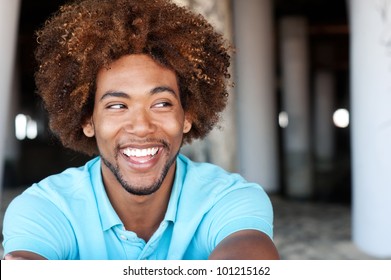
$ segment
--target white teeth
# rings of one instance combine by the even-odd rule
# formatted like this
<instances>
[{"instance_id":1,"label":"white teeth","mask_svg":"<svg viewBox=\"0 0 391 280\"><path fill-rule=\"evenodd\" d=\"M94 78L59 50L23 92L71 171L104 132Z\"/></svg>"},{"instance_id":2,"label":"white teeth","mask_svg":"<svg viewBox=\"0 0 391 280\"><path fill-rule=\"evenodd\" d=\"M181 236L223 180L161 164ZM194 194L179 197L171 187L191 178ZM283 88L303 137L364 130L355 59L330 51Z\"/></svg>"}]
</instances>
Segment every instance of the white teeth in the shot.
<instances>
[{"instance_id":1,"label":"white teeth","mask_svg":"<svg viewBox=\"0 0 391 280\"><path fill-rule=\"evenodd\" d=\"M123 151L124 154L129 157L138 157L153 156L158 152L159 148L155 147L154 148L142 149L134 149L128 148Z\"/></svg>"}]
</instances>

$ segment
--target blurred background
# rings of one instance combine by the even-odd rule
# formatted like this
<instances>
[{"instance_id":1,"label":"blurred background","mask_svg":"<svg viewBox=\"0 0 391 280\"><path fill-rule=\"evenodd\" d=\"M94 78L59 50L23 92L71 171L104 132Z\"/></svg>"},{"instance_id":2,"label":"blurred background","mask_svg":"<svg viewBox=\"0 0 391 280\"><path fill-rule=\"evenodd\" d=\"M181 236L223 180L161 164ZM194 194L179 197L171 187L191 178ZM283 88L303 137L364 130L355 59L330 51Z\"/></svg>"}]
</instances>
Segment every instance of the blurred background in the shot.
<instances>
[{"instance_id":1,"label":"blurred background","mask_svg":"<svg viewBox=\"0 0 391 280\"><path fill-rule=\"evenodd\" d=\"M182 151L194 160L213 162L230 171L241 173L246 179L260 183L270 195L275 209L275 241L283 259L391 259L391 180L390 176L391 104L389 41L390 28L388 24L391 1L354 0L350 1L336 0L175 0L178 4L187 6L205 16L235 47L235 53L232 57L232 80L236 86L231 89L227 110L223 113L221 126L215 130L205 139L184 147ZM3 214L10 200L28 186L51 174L60 172L66 167L83 165L88 157L63 148L48 130L47 116L35 92L34 75L36 68L33 54L36 43L35 32L66 0L19 0L11 2L0 0L1 28L4 44L0 49L1 109L0 146L1 210Z\"/></svg>"}]
</instances>

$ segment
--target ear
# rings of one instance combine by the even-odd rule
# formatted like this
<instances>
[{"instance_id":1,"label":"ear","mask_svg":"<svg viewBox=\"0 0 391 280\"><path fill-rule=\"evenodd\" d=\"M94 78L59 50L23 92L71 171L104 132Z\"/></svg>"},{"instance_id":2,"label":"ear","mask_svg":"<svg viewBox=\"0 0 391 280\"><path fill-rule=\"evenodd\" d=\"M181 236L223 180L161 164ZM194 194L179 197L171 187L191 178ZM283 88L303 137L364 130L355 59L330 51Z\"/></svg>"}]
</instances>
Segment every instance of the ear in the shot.
<instances>
[{"instance_id":1,"label":"ear","mask_svg":"<svg viewBox=\"0 0 391 280\"><path fill-rule=\"evenodd\" d=\"M93 122L92 117L88 119L87 119L83 126L82 125L84 135L88 137L94 137L95 135L95 131Z\"/></svg>"},{"instance_id":2,"label":"ear","mask_svg":"<svg viewBox=\"0 0 391 280\"><path fill-rule=\"evenodd\" d=\"M187 114L185 114L185 118L183 128L183 132L184 134L188 133L191 129L192 125L192 122L189 115Z\"/></svg>"}]
</instances>

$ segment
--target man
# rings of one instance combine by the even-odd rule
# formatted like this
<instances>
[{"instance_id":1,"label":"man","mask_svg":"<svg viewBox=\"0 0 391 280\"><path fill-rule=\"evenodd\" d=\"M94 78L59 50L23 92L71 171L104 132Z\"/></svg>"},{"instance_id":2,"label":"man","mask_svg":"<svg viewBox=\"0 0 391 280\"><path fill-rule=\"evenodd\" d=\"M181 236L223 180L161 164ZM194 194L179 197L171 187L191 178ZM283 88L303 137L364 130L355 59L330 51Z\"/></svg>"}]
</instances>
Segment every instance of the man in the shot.
<instances>
[{"instance_id":1,"label":"man","mask_svg":"<svg viewBox=\"0 0 391 280\"><path fill-rule=\"evenodd\" d=\"M165 0L84 0L63 6L38 33L39 44L36 55L39 66L36 76L36 84L49 114L51 128L66 147L92 155L99 155L82 167L69 169L60 174L51 176L32 186L10 204L4 219L4 237L5 259L278 259L278 253L272 241L272 207L266 194L259 185L247 182L237 174L230 174L218 167L207 163L195 163L179 153L181 146L197 138L204 138L219 120L219 114L226 106L229 59L228 49L224 41L203 18Z\"/></svg>"}]
</instances>

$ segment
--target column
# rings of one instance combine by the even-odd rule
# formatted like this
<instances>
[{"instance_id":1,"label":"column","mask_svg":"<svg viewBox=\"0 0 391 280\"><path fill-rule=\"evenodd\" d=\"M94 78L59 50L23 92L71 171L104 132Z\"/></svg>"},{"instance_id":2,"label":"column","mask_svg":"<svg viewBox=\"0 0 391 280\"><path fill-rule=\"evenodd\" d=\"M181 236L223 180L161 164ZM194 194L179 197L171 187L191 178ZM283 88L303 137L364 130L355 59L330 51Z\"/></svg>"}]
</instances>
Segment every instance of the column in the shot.
<instances>
[{"instance_id":1,"label":"column","mask_svg":"<svg viewBox=\"0 0 391 280\"><path fill-rule=\"evenodd\" d=\"M315 87L314 90L314 115L315 153L315 157L319 165L320 169L328 169L331 164L334 157L334 130L333 119L334 107L335 81L332 71L320 70L315 73L314 82Z\"/></svg>"},{"instance_id":2,"label":"column","mask_svg":"<svg viewBox=\"0 0 391 280\"><path fill-rule=\"evenodd\" d=\"M274 48L273 7L271 0L233 0L234 20L234 39L236 50L235 59L235 67L236 99L238 115L238 123L237 127L238 137L238 148L239 172L247 179L261 184L267 192L272 193L277 191L279 187L278 176L278 145L277 133L278 125L276 107Z\"/></svg>"},{"instance_id":3,"label":"column","mask_svg":"<svg viewBox=\"0 0 391 280\"><path fill-rule=\"evenodd\" d=\"M1 99L0 106L0 178L0 201L1 199L4 167L5 149L5 143L7 138L7 134L14 132L7 131L8 125L11 120L9 120L9 111L11 95L11 91L13 78L15 58L16 48L17 29L18 25L20 0L9 1L5 0L0 0L0 33L2 37L2 41L0 45L0 95Z\"/></svg>"},{"instance_id":4,"label":"column","mask_svg":"<svg viewBox=\"0 0 391 280\"><path fill-rule=\"evenodd\" d=\"M335 79L332 71L328 70L317 70L315 74L314 81L314 145L316 176L316 192L321 197L327 197L331 194L333 186L333 178L332 174L335 152L335 127L333 123L333 115L335 106L334 102L335 96Z\"/></svg>"},{"instance_id":5,"label":"column","mask_svg":"<svg viewBox=\"0 0 391 280\"><path fill-rule=\"evenodd\" d=\"M283 130L283 135L284 173L286 184L286 193L289 197L304 199L312 197L312 173L310 147L310 128L309 95L309 74L308 31L306 19L303 17L284 17L280 22L281 65L282 95L282 110L287 113L289 122L287 126Z\"/></svg>"},{"instance_id":6,"label":"column","mask_svg":"<svg viewBox=\"0 0 391 280\"><path fill-rule=\"evenodd\" d=\"M351 116L352 142L353 216L352 224L353 228L352 236L355 244L364 251L378 257L391 257L391 166L390 162L391 156L391 23L391 0L378 1L356 0L350 2L351 58Z\"/></svg>"}]
</instances>

